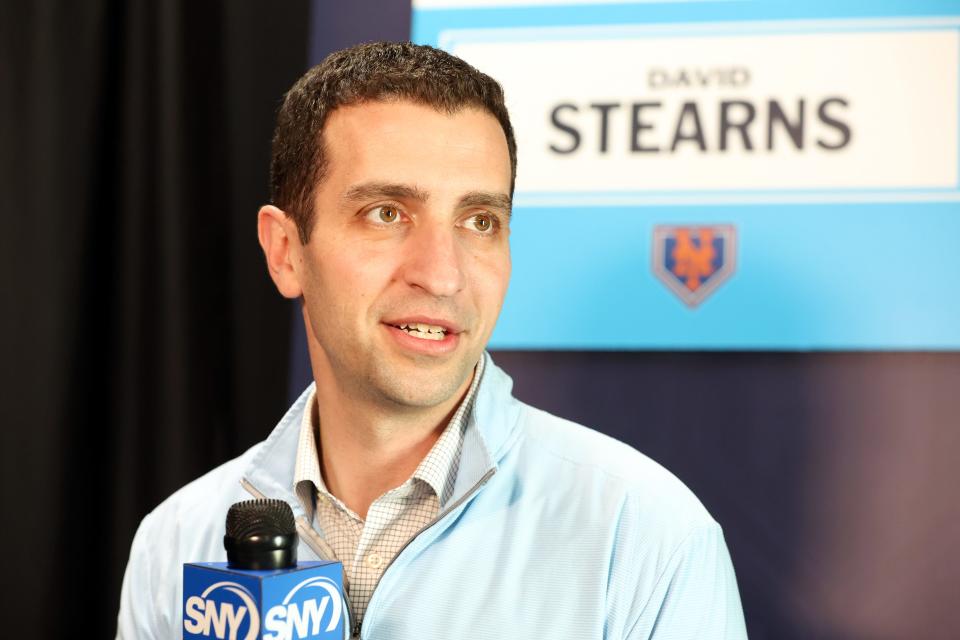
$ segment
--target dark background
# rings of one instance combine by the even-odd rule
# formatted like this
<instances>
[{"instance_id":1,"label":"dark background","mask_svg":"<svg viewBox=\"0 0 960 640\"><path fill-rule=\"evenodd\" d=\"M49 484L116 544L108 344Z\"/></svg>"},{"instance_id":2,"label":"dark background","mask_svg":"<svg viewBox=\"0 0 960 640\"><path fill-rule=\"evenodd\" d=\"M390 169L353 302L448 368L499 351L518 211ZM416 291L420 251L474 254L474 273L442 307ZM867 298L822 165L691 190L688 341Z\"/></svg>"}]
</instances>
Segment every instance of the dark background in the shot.
<instances>
[{"instance_id":1,"label":"dark background","mask_svg":"<svg viewBox=\"0 0 960 640\"><path fill-rule=\"evenodd\" d=\"M290 305L272 289L256 240L254 214L267 197L269 146L275 112L283 93L304 70L327 52L359 41L409 36L409 4L402 2L220 2L94 0L83 2L4 3L0 9L0 179L3 217L0 411L4 521L0 546L13 570L2 587L5 637L113 637L121 576L138 520L177 487L264 438L287 407L288 389L300 387L304 371L288 369L302 336ZM493 358L514 377L519 398L626 440L670 469L692 488L724 527L738 577L751 638L960 638L960 562L953 550L960 539L960 511L956 498L960 457L960 357L959 353L499 352Z\"/></svg>"}]
</instances>

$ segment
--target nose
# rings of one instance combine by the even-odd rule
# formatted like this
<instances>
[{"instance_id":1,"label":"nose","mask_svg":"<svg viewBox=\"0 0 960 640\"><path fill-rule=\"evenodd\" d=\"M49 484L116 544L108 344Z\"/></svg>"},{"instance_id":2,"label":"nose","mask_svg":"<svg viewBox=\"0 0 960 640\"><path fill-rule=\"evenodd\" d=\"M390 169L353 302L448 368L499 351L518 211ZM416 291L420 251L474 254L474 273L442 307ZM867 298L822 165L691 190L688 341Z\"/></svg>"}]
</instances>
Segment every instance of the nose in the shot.
<instances>
[{"instance_id":1,"label":"nose","mask_svg":"<svg viewBox=\"0 0 960 640\"><path fill-rule=\"evenodd\" d=\"M408 285L419 288L435 297L452 297L464 287L464 277L461 253L463 249L458 245L455 228L447 224L438 223L420 226L408 237L403 275L404 279Z\"/></svg>"}]
</instances>

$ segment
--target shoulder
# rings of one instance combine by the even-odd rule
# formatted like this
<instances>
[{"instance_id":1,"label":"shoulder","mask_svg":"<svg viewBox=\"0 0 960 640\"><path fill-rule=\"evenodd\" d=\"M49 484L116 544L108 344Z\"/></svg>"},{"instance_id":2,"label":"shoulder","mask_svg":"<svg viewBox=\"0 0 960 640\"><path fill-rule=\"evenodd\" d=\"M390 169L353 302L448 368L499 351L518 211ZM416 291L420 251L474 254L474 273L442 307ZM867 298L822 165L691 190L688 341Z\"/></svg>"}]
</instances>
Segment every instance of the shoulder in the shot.
<instances>
[{"instance_id":1,"label":"shoulder","mask_svg":"<svg viewBox=\"0 0 960 640\"><path fill-rule=\"evenodd\" d=\"M601 581L607 601L606 624L611 637L660 637L678 632L684 637L745 638L735 578L721 527L687 486L663 466L626 444L581 425L524 405L523 431L516 448L518 474L535 481L541 501L559 505L550 511L551 524L559 520L580 542L579 551L607 568ZM710 616L700 615L712 607Z\"/></svg>"},{"instance_id":2,"label":"shoulder","mask_svg":"<svg viewBox=\"0 0 960 640\"><path fill-rule=\"evenodd\" d=\"M696 496L670 471L629 445L587 427L562 418L526 404L512 395L513 380L501 369L495 366L489 356L475 411L482 432L495 457L506 453L504 461L528 487L538 489L536 495L547 497L562 495L569 502L600 503L618 511L618 517L628 517L632 511L642 518L651 518L665 529L674 523L678 533L682 534L700 526L716 525Z\"/></svg>"},{"instance_id":3,"label":"shoulder","mask_svg":"<svg viewBox=\"0 0 960 640\"><path fill-rule=\"evenodd\" d=\"M203 558L214 559L222 553L220 531L223 527L226 511L233 502L252 497L243 490L241 483L243 472L250 458L257 451L257 445L240 456L224 463L177 490L157 506L142 520L136 535L135 544L145 544L154 549L154 556L187 561Z\"/></svg>"},{"instance_id":4,"label":"shoulder","mask_svg":"<svg viewBox=\"0 0 960 640\"><path fill-rule=\"evenodd\" d=\"M143 518L134 537L123 581L118 619L118 638L161 638L179 635L180 597L182 587L181 572L183 563L200 560L225 560L222 544L224 517L230 504L244 498L240 480L247 461L258 450L256 446L244 454L223 464L181 488L161 503Z\"/></svg>"},{"instance_id":5,"label":"shoulder","mask_svg":"<svg viewBox=\"0 0 960 640\"><path fill-rule=\"evenodd\" d=\"M587 427L523 404L523 435L520 445L526 473L544 474L565 491L590 499L607 501L614 500L619 504L621 517L647 524L655 524L657 529L671 537L681 539L695 529L716 527L716 523L699 500L687 486L666 468L629 445Z\"/></svg>"},{"instance_id":6,"label":"shoulder","mask_svg":"<svg viewBox=\"0 0 960 640\"><path fill-rule=\"evenodd\" d=\"M253 497L242 488L243 470L261 445L256 445L245 453L224 463L182 487L168 497L142 519L132 546L150 548L149 559L164 571L178 569L180 564L201 558L212 561L219 560L224 553L222 539L226 513L232 503Z\"/></svg>"},{"instance_id":7,"label":"shoulder","mask_svg":"<svg viewBox=\"0 0 960 640\"><path fill-rule=\"evenodd\" d=\"M290 494L298 439L303 413L312 394L313 384L301 394L265 440L254 445L240 455L222 464L177 490L148 515L144 522L152 527L187 527L190 539L202 538L205 528L214 527L221 538L225 515L229 507L236 502L254 497L253 492L248 492L241 483L246 478L258 491L277 497L293 499ZM217 539L218 546L223 542Z\"/></svg>"},{"instance_id":8,"label":"shoulder","mask_svg":"<svg viewBox=\"0 0 960 640\"><path fill-rule=\"evenodd\" d=\"M171 519L182 522L194 522L203 521L211 516L211 507L220 502L224 502L238 495L245 495L240 484L244 470L263 443L254 446L244 453L218 466L180 488L155 508L150 515L155 519ZM225 511L216 511L217 516L225 516Z\"/></svg>"}]
</instances>

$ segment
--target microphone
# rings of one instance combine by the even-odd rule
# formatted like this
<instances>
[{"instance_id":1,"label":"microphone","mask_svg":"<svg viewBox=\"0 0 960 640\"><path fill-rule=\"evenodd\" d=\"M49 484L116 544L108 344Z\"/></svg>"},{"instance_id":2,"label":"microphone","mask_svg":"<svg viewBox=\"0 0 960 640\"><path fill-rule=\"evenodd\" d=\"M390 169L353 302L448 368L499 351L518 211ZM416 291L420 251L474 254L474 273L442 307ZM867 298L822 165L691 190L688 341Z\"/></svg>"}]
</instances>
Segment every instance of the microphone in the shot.
<instances>
[{"instance_id":1,"label":"microphone","mask_svg":"<svg viewBox=\"0 0 960 640\"><path fill-rule=\"evenodd\" d=\"M293 512L285 501L263 499L235 503L228 511L226 519L226 533L224 537L224 543L230 568L250 570L275 570L293 567L297 564L296 545L297 541Z\"/></svg>"},{"instance_id":2,"label":"microphone","mask_svg":"<svg viewBox=\"0 0 960 640\"><path fill-rule=\"evenodd\" d=\"M200 562L183 564L183 638L230 640L342 640L344 625L343 570L340 562L297 562L297 537L293 514L289 505L282 500L258 499L235 503L227 512L224 541L228 562Z\"/></svg>"}]
</instances>

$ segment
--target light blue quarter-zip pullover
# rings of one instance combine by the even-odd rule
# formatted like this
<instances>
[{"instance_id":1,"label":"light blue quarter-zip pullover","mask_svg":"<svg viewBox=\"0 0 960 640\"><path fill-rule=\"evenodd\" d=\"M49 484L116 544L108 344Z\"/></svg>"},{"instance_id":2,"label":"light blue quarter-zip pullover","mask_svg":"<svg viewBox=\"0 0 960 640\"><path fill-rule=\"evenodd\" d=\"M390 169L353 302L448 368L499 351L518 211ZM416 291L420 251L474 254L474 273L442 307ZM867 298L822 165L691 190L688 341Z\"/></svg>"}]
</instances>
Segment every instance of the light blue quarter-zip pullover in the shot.
<instances>
[{"instance_id":1,"label":"light blue quarter-zip pullover","mask_svg":"<svg viewBox=\"0 0 960 640\"><path fill-rule=\"evenodd\" d=\"M734 572L720 527L688 489L668 471L625 444L522 403L511 396L512 380L486 356L486 368L466 430L454 491L436 519L403 548L384 573L371 598L360 630L346 623L347 632L371 640L455 639L636 640L739 640L747 637ZM118 639L174 639L182 636L182 566L185 562L226 560L222 543L225 513L232 503L254 497L280 498L289 503L297 519L300 560L320 559L329 547L306 517L292 487L299 430L308 392L303 393L265 441L179 490L144 518L135 537L124 579L118 623Z\"/></svg>"}]
</instances>

